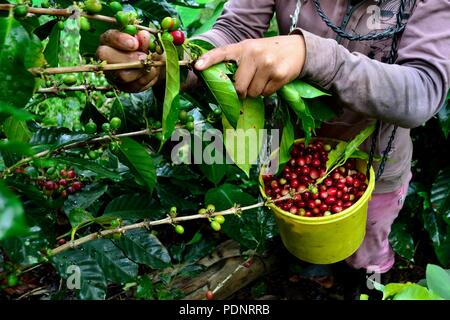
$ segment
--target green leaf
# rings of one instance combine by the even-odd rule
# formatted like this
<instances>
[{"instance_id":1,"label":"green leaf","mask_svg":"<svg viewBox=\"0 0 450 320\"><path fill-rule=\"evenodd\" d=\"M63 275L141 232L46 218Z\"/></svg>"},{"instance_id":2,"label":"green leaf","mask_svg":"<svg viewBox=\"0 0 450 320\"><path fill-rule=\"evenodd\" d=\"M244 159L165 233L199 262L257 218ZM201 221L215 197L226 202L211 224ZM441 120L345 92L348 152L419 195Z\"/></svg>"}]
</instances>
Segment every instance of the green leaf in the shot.
<instances>
[{"instance_id":1,"label":"green leaf","mask_svg":"<svg viewBox=\"0 0 450 320\"><path fill-rule=\"evenodd\" d=\"M3 130L7 138L12 141L16 141L27 142L31 139L32 135L27 126L25 121L21 120L18 120L12 117L8 117L4 122L3 126Z\"/></svg>"},{"instance_id":2,"label":"green leaf","mask_svg":"<svg viewBox=\"0 0 450 320\"><path fill-rule=\"evenodd\" d=\"M170 256L167 250L157 237L145 230L137 229L128 232L115 242L123 251L126 256L137 263L144 264L154 269L163 269L170 265Z\"/></svg>"},{"instance_id":3,"label":"green leaf","mask_svg":"<svg viewBox=\"0 0 450 320\"><path fill-rule=\"evenodd\" d=\"M366 128L361 131L358 135L349 142L339 142L336 146L329 154L326 166L326 174L317 180L317 184L320 184L328 175L331 172L338 167L342 165L357 151L359 146L374 132L375 128L375 122Z\"/></svg>"},{"instance_id":4,"label":"green leaf","mask_svg":"<svg viewBox=\"0 0 450 320\"><path fill-rule=\"evenodd\" d=\"M263 144L264 137L261 130L264 128L264 104L262 98L252 99L248 98L242 101L242 106L238 122L235 131L228 121L226 117L222 117L224 133L224 143L229 156L238 167L249 177L251 166L256 163Z\"/></svg>"},{"instance_id":5,"label":"green leaf","mask_svg":"<svg viewBox=\"0 0 450 320\"><path fill-rule=\"evenodd\" d=\"M437 177L432 186L431 191L430 199L432 208L440 215L442 215L445 221L450 225L450 190L448 187L450 183L450 167L439 172Z\"/></svg>"},{"instance_id":6,"label":"green leaf","mask_svg":"<svg viewBox=\"0 0 450 320\"><path fill-rule=\"evenodd\" d=\"M205 32L210 30L213 26L222 13L223 11L225 2L221 2L215 8L213 13L209 19L201 24L201 25L198 29L197 28L193 34L194 35L199 35Z\"/></svg>"},{"instance_id":7,"label":"green leaf","mask_svg":"<svg viewBox=\"0 0 450 320\"><path fill-rule=\"evenodd\" d=\"M414 242L412 235L409 229L409 225L406 223L397 222L392 225L392 229L389 235L389 240L392 247L395 252L407 260L413 262L414 258L415 249Z\"/></svg>"},{"instance_id":8,"label":"green leaf","mask_svg":"<svg viewBox=\"0 0 450 320\"><path fill-rule=\"evenodd\" d=\"M316 128L319 127L321 122L328 121L336 117L336 114L329 104L324 101L324 99L315 99L304 101L307 106L308 111L309 110L311 115L314 119L315 120Z\"/></svg>"},{"instance_id":9,"label":"green leaf","mask_svg":"<svg viewBox=\"0 0 450 320\"><path fill-rule=\"evenodd\" d=\"M424 209L422 213L422 217L424 222L424 228L428 233L432 241L435 252L439 260L442 265L450 265L450 226L446 224L440 216L436 212L431 209Z\"/></svg>"},{"instance_id":10,"label":"green leaf","mask_svg":"<svg viewBox=\"0 0 450 320\"><path fill-rule=\"evenodd\" d=\"M7 152L22 156L31 156L35 154L35 152L31 149L30 144L19 141L0 141L0 151L3 152Z\"/></svg>"},{"instance_id":11,"label":"green leaf","mask_svg":"<svg viewBox=\"0 0 450 320\"><path fill-rule=\"evenodd\" d=\"M160 206L156 204L154 200L147 195L139 194L133 194L131 195L123 195L112 200L107 206L102 217L108 217L121 218L125 220L151 219L153 220L161 217L161 210Z\"/></svg>"},{"instance_id":12,"label":"green leaf","mask_svg":"<svg viewBox=\"0 0 450 320\"><path fill-rule=\"evenodd\" d=\"M86 244L85 247L93 258L95 259L102 269L107 280L116 283L125 283L134 280L138 274L138 265L126 257L122 251L116 246L115 246L111 240L103 239L98 239Z\"/></svg>"},{"instance_id":13,"label":"green leaf","mask_svg":"<svg viewBox=\"0 0 450 320\"><path fill-rule=\"evenodd\" d=\"M81 300L104 300L106 297L107 283L103 271L97 261L85 250L74 250L72 249L52 257L51 262L62 278L67 279L68 284L75 285L77 276L79 274L80 284L80 288L76 289L78 296Z\"/></svg>"},{"instance_id":14,"label":"green leaf","mask_svg":"<svg viewBox=\"0 0 450 320\"><path fill-rule=\"evenodd\" d=\"M148 275L143 275L141 279L138 281L138 285L136 291L136 297L137 299L146 300L152 300L154 299L153 288L153 283L149 277Z\"/></svg>"},{"instance_id":15,"label":"green leaf","mask_svg":"<svg viewBox=\"0 0 450 320\"><path fill-rule=\"evenodd\" d=\"M81 208L73 208L69 213L68 215L69 221L71 225L73 228L83 223L87 222L92 221L95 219L92 215L92 214L85 210Z\"/></svg>"},{"instance_id":16,"label":"green leaf","mask_svg":"<svg viewBox=\"0 0 450 320\"><path fill-rule=\"evenodd\" d=\"M0 181L0 241L9 237L20 236L25 235L29 230L26 224L24 210L21 203L17 197Z\"/></svg>"},{"instance_id":17,"label":"green leaf","mask_svg":"<svg viewBox=\"0 0 450 320\"><path fill-rule=\"evenodd\" d=\"M450 276L449 272L440 267L436 265L428 264L426 270L426 278L428 289L430 290L444 299L450 300Z\"/></svg>"},{"instance_id":18,"label":"green leaf","mask_svg":"<svg viewBox=\"0 0 450 320\"><path fill-rule=\"evenodd\" d=\"M166 59L166 79L165 94L163 106L162 129L163 139L161 142L161 147L163 146L164 142L168 140L172 134L175 128L175 124L178 122L179 107L180 73L180 69L178 59L178 52L172 41L168 41L163 35L158 37L164 48Z\"/></svg>"},{"instance_id":19,"label":"green leaf","mask_svg":"<svg viewBox=\"0 0 450 320\"><path fill-rule=\"evenodd\" d=\"M126 164L131 170L134 174L137 180L142 183L145 187L147 191L152 192L156 184L156 169L154 165L153 159L150 155L148 151L140 144L130 138L121 138L120 150Z\"/></svg>"},{"instance_id":20,"label":"green leaf","mask_svg":"<svg viewBox=\"0 0 450 320\"><path fill-rule=\"evenodd\" d=\"M53 27L49 37L49 40L44 51L44 55L49 65L49 67L56 67L58 66L60 47L60 39L61 31L55 24Z\"/></svg>"},{"instance_id":21,"label":"green leaf","mask_svg":"<svg viewBox=\"0 0 450 320\"><path fill-rule=\"evenodd\" d=\"M10 116L16 120L19 121L27 121L31 120L35 118L35 116L24 109L17 108L11 105L4 102L0 102L0 123Z\"/></svg>"},{"instance_id":22,"label":"green leaf","mask_svg":"<svg viewBox=\"0 0 450 320\"><path fill-rule=\"evenodd\" d=\"M200 170L207 178L209 180L214 184L217 185L222 180L226 173L226 164L218 164L215 163L211 164L202 164L198 166Z\"/></svg>"},{"instance_id":23,"label":"green leaf","mask_svg":"<svg viewBox=\"0 0 450 320\"><path fill-rule=\"evenodd\" d=\"M408 283L403 286L402 290L401 290L393 296L393 300L440 300L442 299L427 289L417 284Z\"/></svg>"},{"instance_id":24,"label":"green leaf","mask_svg":"<svg viewBox=\"0 0 450 320\"><path fill-rule=\"evenodd\" d=\"M160 21L163 17L168 16L177 17L178 15L177 11L165 0L157 0L159 1L151 0L140 0L132 3L135 8L141 8L146 18L155 21Z\"/></svg>"},{"instance_id":25,"label":"green leaf","mask_svg":"<svg viewBox=\"0 0 450 320\"><path fill-rule=\"evenodd\" d=\"M310 99L317 98L323 96L330 96L330 94L318 89L314 86L303 81L299 80L295 80L287 85L288 86L292 86L294 90L296 90L300 98Z\"/></svg>"},{"instance_id":26,"label":"green leaf","mask_svg":"<svg viewBox=\"0 0 450 320\"><path fill-rule=\"evenodd\" d=\"M40 66L42 62L40 56L32 53L40 43L37 38L31 38L27 30L16 20L12 16L5 18L0 18L0 103L4 102L19 108L23 108L32 96L35 85L35 77L29 73L27 69L32 66Z\"/></svg>"},{"instance_id":27,"label":"green leaf","mask_svg":"<svg viewBox=\"0 0 450 320\"><path fill-rule=\"evenodd\" d=\"M216 248L216 244L212 239L206 238L189 246L186 253L184 257L184 261L186 262L193 263L206 256L210 254Z\"/></svg>"},{"instance_id":28,"label":"green leaf","mask_svg":"<svg viewBox=\"0 0 450 320\"><path fill-rule=\"evenodd\" d=\"M223 113L232 127L236 128L240 116L241 104L234 86L232 82L227 75L227 69L225 63L220 63L209 68L201 72L201 75L205 82L217 101L221 108Z\"/></svg>"},{"instance_id":29,"label":"green leaf","mask_svg":"<svg viewBox=\"0 0 450 320\"><path fill-rule=\"evenodd\" d=\"M283 115L284 122L282 136L280 146L279 159L280 163L279 166L281 166L289 161L290 157L290 152L291 148L294 143L295 139L295 134L293 124L292 124L288 110L283 111Z\"/></svg>"},{"instance_id":30,"label":"green leaf","mask_svg":"<svg viewBox=\"0 0 450 320\"><path fill-rule=\"evenodd\" d=\"M307 145L309 141L316 126L308 106L302 98L315 98L326 95L329 95L302 81L297 80L283 86L278 92L281 96L291 107L297 115L302 122L302 126L305 136L305 142Z\"/></svg>"},{"instance_id":31,"label":"green leaf","mask_svg":"<svg viewBox=\"0 0 450 320\"><path fill-rule=\"evenodd\" d=\"M86 209L90 206L104 194L108 188L108 186L104 184L97 183L93 183L84 187L82 191L69 196L64 205L64 211L68 216L72 210L76 208Z\"/></svg>"},{"instance_id":32,"label":"green leaf","mask_svg":"<svg viewBox=\"0 0 450 320\"><path fill-rule=\"evenodd\" d=\"M240 217L230 215L226 217L225 222L222 226L222 230L231 238L241 244L242 248L250 249L265 250L267 240L272 239L277 233L277 227L273 215L269 212L262 209L260 210L255 209L243 212ZM211 203L215 205L217 211L231 208L237 205L243 206L255 204L256 200L250 195L244 192L237 186L229 184L225 184L217 188L211 189L206 193L205 200L207 204Z\"/></svg>"}]
</instances>

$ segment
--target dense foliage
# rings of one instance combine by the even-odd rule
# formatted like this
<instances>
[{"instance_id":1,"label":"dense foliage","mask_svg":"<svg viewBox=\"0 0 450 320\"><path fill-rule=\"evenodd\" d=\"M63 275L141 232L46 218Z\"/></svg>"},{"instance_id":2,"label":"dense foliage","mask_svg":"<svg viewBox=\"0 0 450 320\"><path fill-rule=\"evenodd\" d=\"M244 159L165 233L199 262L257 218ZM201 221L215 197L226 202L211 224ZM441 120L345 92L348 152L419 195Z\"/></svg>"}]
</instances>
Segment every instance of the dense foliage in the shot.
<instances>
[{"instance_id":1,"label":"dense foliage","mask_svg":"<svg viewBox=\"0 0 450 320\"><path fill-rule=\"evenodd\" d=\"M264 206L243 212L239 208L263 201L258 189L258 168L250 158L246 164L195 164L192 150L179 150L184 163L175 165L171 156L175 143L170 140L172 133L182 129L193 142L206 130L282 128L280 150L282 163L286 162L295 137L294 124L301 124L306 140L311 138L320 123L334 116L332 108L320 102L321 97L328 94L303 82L288 83L275 97L239 100L232 82L235 66L231 64L220 64L200 74L205 91L180 92L180 84L186 76L190 62L210 48L200 41L181 41L209 30L223 9L224 0L149 0L103 3L93 0L84 2L36 0L32 1L0 1L0 255L0 284L4 290L34 282L26 276L30 268L43 265L70 283L74 264L83 275L79 288L73 292L64 286L49 293L49 299L60 299L74 295L80 299L104 299L115 289L125 290L138 299L173 299L182 297L182 293L171 286L178 277L192 277L205 270L197 261L209 253L224 239L230 238L240 243L242 255L246 257L264 252L278 233L273 215ZM445 186L450 178L450 167L444 155L446 148L435 149L435 145L446 146L450 122L445 106L439 114L441 133L437 120L414 132L416 147L415 177L405 209L394 228L391 240L396 251L407 260L414 261L416 243L423 241L433 244L438 263L445 267L450 266L450 193ZM156 31L151 50L165 52L166 87L133 94L123 93L112 87L101 72L105 66L94 58L100 34L113 27L134 35L141 26ZM222 143L233 161L240 154L230 143L234 136L225 135ZM31 8L60 9L70 7L69 14L35 14ZM205 217L181 223L177 218L199 214ZM357 145L349 144L346 159L357 149ZM164 16L181 20L180 31L174 21L163 20ZM118 19L112 21L92 18L95 14ZM276 24L272 23L267 35L276 35ZM192 60L180 67L180 61L184 61L186 52ZM219 213L230 208L235 210L224 217ZM75 72L69 72L71 66L82 66ZM161 226L154 225L156 221L164 221Z\"/></svg>"}]
</instances>

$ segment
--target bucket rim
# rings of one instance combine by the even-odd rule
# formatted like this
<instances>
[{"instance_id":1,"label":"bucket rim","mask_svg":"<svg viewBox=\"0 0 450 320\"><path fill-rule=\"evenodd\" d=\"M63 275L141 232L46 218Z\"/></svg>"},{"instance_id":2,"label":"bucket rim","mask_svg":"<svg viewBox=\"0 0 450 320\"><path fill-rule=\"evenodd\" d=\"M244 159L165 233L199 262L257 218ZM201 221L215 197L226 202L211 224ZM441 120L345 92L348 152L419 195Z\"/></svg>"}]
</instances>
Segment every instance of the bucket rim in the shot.
<instances>
[{"instance_id":1,"label":"bucket rim","mask_svg":"<svg viewBox=\"0 0 450 320\"><path fill-rule=\"evenodd\" d=\"M375 173L372 166L370 169L370 174L367 188L362 197L350 207L338 213L322 217L305 217L292 214L289 212L285 211L278 207L273 202L267 205L273 212L291 220L295 220L304 224L318 225L332 223L344 219L358 211L359 208L369 201L375 186ZM265 166L262 166L259 175L259 185L260 191L264 199L268 199L264 189L264 183L262 177L262 173ZM341 140L330 138L313 137L310 141L319 140L324 141L341 142ZM294 140L294 144L304 141L304 138ZM271 157L279 151L279 148L272 153ZM366 163L368 162L363 159L358 159Z\"/></svg>"}]
</instances>

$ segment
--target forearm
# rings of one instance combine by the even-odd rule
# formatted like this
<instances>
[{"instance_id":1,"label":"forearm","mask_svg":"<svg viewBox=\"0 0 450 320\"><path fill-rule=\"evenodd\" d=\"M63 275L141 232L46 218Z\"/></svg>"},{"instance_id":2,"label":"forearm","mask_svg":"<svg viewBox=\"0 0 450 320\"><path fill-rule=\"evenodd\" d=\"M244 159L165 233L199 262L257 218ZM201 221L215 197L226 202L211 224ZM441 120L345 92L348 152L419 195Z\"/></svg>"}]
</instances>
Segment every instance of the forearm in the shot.
<instances>
[{"instance_id":1,"label":"forearm","mask_svg":"<svg viewBox=\"0 0 450 320\"><path fill-rule=\"evenodd\" d=\"M401 65L391 65L374 60L358 53L351 53L345 48L339 45L335 40L322 38L302 30L297 30L304 34L306 46L306 62L301 77L331 91L342 105L362 114L404 127L409 128L418 126L429 119L439 110L447 90L446 80L441 77L445 70L437 70L426 61L417 60Z\"/></svg>"}]
</instances>

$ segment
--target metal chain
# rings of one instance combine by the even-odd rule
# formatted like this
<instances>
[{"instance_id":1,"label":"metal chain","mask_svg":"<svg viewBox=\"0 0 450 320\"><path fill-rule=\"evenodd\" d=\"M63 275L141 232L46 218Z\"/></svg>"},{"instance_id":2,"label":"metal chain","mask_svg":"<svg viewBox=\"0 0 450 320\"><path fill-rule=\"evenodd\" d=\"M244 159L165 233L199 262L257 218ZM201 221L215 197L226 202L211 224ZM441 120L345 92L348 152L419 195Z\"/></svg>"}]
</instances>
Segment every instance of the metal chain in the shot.
<instances>
[{"instance_id":1,"label":"metal chain","mask_svg":"<svg viewBox=\"0 0 450 320\"><path fill-rule=\"evenodd\" d=\"M381 40L391 38L393 39L389 56L387 63L392 64L396 61L399 44L400 35L405 29L406 25L403 21L405 17L406 7L406 0L401 0L396 21L396 27L390 27L379 33L370 33L365 35L355 34L350 34L334 24L324 12L320 4L320 0L313 0L317 11L322 20L337 34L342 38L354 41ZM390 136L386 149L383 152L381 162L375 177L376 182L382 176L389 154L392 149L392 145L395 138L398 127L395 125ZM370 177L370 169L373 163L378 138L381 127L381 121L377 119L376 128L372 136L371 145L367 169L367 177Z\"/></svg>"},{"instance_id":2,"label":"metal chain","mask_svg":"<svg viewBox=\"0 0 450 320\"><path fill-rule=\"evenodd\" d=\"M294 12L293 15L290 16L291 20L291 24L290 31L291 33L297 26L298 22L298 18L299 18L302 5L302 0L297 0L296 7Z\"/></svg>"},{"instance_id":3,"label":"metal chain","mask_svg":"<svg viewBox=\"0 0 450 320\"><path fill-rule=\"evenodd\" d=\"M341 37L347 39L351 41L358 41L379 40L388 39L401 32L405 29L405 24L400 24L395 27L390 27L379 33L374 33L372 32L364 35L356 34L350 34L345 31L341 28L335 25L325 13L322 8L320 4L320 0L313 0L314 4L319 15L324 22L337 34ZM404 16L405 0L401 0L400 9L397 16Z\"/></svg>"}]
</instances>

